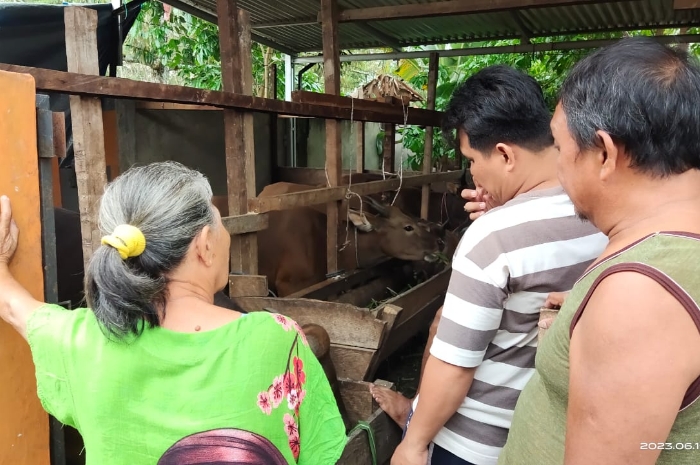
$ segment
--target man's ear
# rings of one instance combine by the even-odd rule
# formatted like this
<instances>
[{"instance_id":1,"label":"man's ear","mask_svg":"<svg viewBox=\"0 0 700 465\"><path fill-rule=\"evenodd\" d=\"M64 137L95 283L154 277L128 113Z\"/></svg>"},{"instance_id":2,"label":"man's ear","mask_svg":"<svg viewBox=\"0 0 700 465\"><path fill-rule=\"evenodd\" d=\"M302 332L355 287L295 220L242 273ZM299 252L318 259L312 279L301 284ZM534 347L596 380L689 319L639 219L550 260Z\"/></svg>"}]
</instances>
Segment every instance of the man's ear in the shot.
<instances>
[{"instance_id":1,"label":"man's ear","mask_svg":"<svg viewBox=\"0 0 700 465\"><path fill-rule=\"evenodd\" d=\"M514 167L516 160L516 156L512 146L508 144L504 143L497 143L491 156L499 156L503 161L505 167L507 171L512 171Z\"/></svg>"},{"instance_id":2,"label":"man's ear","mask_svg":"<svg viewBox=\"0 0 700 465\"><path fill-rule=\"evenodd\" d=\"M356 210L349 209L348 215L350 220L358 230L365 232L369 232L375 229L371 221L376 219L369 214L364 212L360 212Z\"/></svg>"},{"instance_id":3,"label":"man's ear","mask_svg":"<svg viewBox=\"0 0 700 465\"><path fill-rule=\"evenodd\" d=\"M602 143L601 152L598 156L601 164L600 171L600 179L604 181L614 173L618 164L622 163L622 157L621 148L613 141L611 136L607 132L599 130L596 133Z\"/></svg>"}]
</instances>

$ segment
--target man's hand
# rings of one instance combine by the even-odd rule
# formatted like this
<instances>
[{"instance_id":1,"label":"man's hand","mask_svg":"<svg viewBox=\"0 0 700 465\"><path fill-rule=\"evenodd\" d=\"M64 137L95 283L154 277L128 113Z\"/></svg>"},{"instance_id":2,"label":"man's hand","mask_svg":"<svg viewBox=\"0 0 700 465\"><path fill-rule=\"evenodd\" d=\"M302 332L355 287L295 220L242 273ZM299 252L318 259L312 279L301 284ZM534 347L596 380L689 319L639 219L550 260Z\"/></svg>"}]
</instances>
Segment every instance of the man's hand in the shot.
<instances>
[{"instance_id":1,"label":"man's hand","mask_svg":"<svg viewBox=\"0 0 700 465\"><path fill-rule=\"evenodd\" d=\"M404 441L399 444L394 453L391 460L391 465L428 465L428 449L418 450L414 450L408 442Z\"/></svg>"},{"instance_id":2,"label":"man's hand","mask_svg":"<svg viewBox=\"0 0 700 465\"><path fill-rule=\"evenodd\" d=\"M560 309L563 304L568 292L552 292L547 297L542 308L556 310ZM546 331L554 321L558 312L551 311L549 312L540 312L540 319L538 323L538 327ZM543 335L543 331L539 332Z\"/></svg>"},{"instance_id":3,"label":"man's hand","mask_svg":"<svg viewBox=\"0 0 700 465\"><path fill-rule=\"evenodd\" d=\"M0 264L9 264L17 248L18 240L19 230L17 225L12 217L12 213L10 199L6 196L2 196L0 199Z\"/></svg>"},{"instance_id":4,"label":"man's hand","mask_svg":"<svg viewBox=\"0 0 700 465\"><path fill-rule=\"evenodd\" d=\"M544 308L553 309L560 309L563 305L565 299L568 295L569 291L565 292L553 292L548 295L546 299L544 304Z\"/></svg>"},{"instance_id":5,"label":"man's hand","mask_svg":"<svg viewBox=\"0 0 700 465\"><path fill-rule=\"evenodd\" d=\"M482 186L477 186L476 190L468 189L462 190L461 197L467 201L464 208L470 214L469 218L473 221L482 215L487 211L497 206L486 190Z\"/></svg>"}]
</instances>

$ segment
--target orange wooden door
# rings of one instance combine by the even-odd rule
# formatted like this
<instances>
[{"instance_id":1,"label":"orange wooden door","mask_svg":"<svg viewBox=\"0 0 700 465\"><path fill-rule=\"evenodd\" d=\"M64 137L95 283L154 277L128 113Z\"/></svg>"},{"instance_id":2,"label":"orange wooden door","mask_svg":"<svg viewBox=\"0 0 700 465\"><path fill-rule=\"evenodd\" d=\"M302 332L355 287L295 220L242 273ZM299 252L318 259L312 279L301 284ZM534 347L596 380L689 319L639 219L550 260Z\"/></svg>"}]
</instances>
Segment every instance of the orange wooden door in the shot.
<instances>
[{"instance_id":1,"label":"orange wooden door","mask_svg":"<svg viewBox=\"0 0 700 465\"><path fill-rule=\"evenodd\" d=\"M12 271L17 280L29 290L35 298L43 300L43 277L39 186L34 79L30 76L0 71L0 131L0 193L10 197L20 232L19 247L11 265ZM49 465L49 426L48 417L37 398L34 368L28 344L8 325L0 319L0 465Z\"/></svg>"}]
</instances>

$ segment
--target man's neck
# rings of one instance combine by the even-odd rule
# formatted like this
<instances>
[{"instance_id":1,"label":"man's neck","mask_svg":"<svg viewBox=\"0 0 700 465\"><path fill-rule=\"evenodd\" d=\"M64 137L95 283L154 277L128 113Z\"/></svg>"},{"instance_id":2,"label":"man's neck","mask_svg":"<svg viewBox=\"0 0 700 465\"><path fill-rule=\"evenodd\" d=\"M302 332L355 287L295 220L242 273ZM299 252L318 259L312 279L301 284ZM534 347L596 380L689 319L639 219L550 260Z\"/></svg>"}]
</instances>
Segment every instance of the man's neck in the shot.
<instances>
[{"instance_id":1,"label":"man's neck","mask_svg":"<svg viewBox=\"0 0 700 465\"><path fill-rule=\"evenodd\" d=\"M532 163L532 167L526 174L521 185L517 190L513 198L526 193L555 188L561 186L557 176L557 167L556 162L558 155L557 151L553 147L549 147L537 153L531 152Z\"/></svg>"},{"instance_id":2,"label":"man's neck","mask_svg":"<svg viewBox=\"0 0 700 465\"><path fill-rule=\"evenodd\" d=\"M697 203L700 198L700 170L692 170L681 175L671 176L660 180L639 176L625 183L634 187L609 202L605 202L607 208L596 216L593 221L599 229L608 235L611 245L615 248L621 248L649 234L659 231L675 231L700 232L700 210Z\"/></svg>"}]
</instances>

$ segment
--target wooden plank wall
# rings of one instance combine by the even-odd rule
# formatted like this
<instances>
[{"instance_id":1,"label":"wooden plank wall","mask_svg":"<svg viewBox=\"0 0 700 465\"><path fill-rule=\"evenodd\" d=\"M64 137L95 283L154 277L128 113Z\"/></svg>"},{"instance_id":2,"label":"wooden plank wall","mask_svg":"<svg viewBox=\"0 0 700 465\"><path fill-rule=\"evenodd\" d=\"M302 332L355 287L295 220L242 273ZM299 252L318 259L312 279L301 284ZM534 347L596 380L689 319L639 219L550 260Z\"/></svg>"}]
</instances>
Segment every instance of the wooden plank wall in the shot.
<instances>
[{"instance_id":1,"label":"wooden plank wall","mask_svg":"<svg viewBox=\"0 0 700 465\"><path fill-rule=\"evenodd\" d=\"M44 292L41 238L40 201L34 80L29 76L0 72L0 88L5 89L0 95L0 150L3 158L3 168L0 172L0 195L9 195L16 221L20 229L19 247L11 265L12 274L37 299L44 299ZM0 321L0 408L2 419L0 423L0 463L18 465L49 465L49 425L48 416L41 406L36 394L36 380L29 346L15 330L4 322Z\"/></svg>"},{"instance_id":2,"label":"wooden plank wall","mask_svg":"<svg viewBox=\"0 0 700 465\"><path fill-rule=\"evenodd\" d=\"M75 160L75 168L78 191L84 261L86 268L93 253L100 245L101 236L97 223L98 219L99 201L107 183L106 174L105 139L104 134L101 98L95 97L70 96L70 104L72 116L73 141ZM99 67L96 30L97 26L97 12L91 9L76 7L67 7L64 14L66 34L66 52L69 71L86 74L99 75Z\"/></svg>"}]
</instances>

